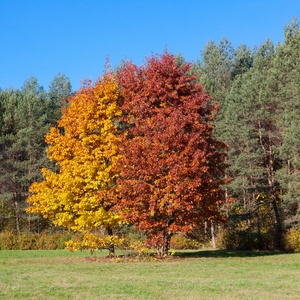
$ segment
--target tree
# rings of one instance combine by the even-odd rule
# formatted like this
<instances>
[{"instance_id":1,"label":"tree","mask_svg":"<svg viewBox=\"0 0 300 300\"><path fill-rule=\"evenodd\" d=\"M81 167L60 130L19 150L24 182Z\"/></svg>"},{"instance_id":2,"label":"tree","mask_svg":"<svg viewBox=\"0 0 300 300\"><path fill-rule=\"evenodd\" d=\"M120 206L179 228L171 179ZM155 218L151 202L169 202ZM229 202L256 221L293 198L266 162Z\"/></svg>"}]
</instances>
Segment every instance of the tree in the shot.
<instances>
[{"instance_id":1,"label":"tree","mask_svg":"<svg viewBox=\"0 0 300 300\"><path fill-rule=\"evenodd\" d=\"M244 44L242 45L237 47L235 51L234 56L233 63L230 71L231 81L233 81L234 80L236 76L243 74L253 67L253 51L250 49Z\"/></svg>"},{"instance_id":2,"label":"tree","mask_svg":"<svg viewBox=\"0 0 300 300\"><path fill-rule=\"evenodd\" d=\"M225 36L219 43L217 46L214 41L209 41L201 53L202 61L198 61L198 65L196 66L198 75L199 75L198 79L201 84L203 84L210 94L213 95L214 100L218 102L222 102L226 96L231 85L231 74L234 63L234 59L235 53L233 48Z\"/></svg>"},{"instance_id":3,"label":"tree","mask_svg":"<svg viewBox=\"0 0 300 300\"><path fill-rule=\"evenodd\" d=\"M230 196L236 199L229 211L229 229L233 228L236 233L241 235L245 232L250 240L251 235L256 242L253 241L251 246L259 248L262 247L262 241L268 241L267 235L262 236L262 231L269 233L269 230L272 225L264 226L268 209L261 215L261 210L262 203L256 199L260 195L266 195L269 189L266 179L267 175L266 162L260 142L260 133L262 125L267 120L264 115L266 101L258 101L265 84L266 71L251 69L246 73L236 77L231 90L223 104L222 118L218 124L219 133L222 138L228 145L228 162L227 175L233 180L227 185L229 197ZM269 203L263 202L264 206L269 207Z\"/></svg>"},{"instance_id":4,"label":"tree","mask_svg":"<svg viewBox=\"0 0 300 300\"><path fill-rule=\"evenodd\" d=\"M11 214L15 218L14 227L18 234L20 232L22 224L28 217L25 213L25 209L27 206L26 199L28 196L28 189L31 183L42 178L40 170L41 166L47 164L46 160L44 136L49 128L46 112L46 94L42 87L38 85L37 79L31 76L24 84L21 90L10 90L3 92L2 111L2 125L0 131L0 167L1 199ZM29 216L28 223L28 230L31 231L31 221Z\"/></svg>"},{"instance_id":5,"label":"tree","mask_svg":"<svg viewBox=\"0 0 300 300\"><path fill-rule=\"evenodd\" d=\"M57 76L55 76L49 86L48 99L48 118L50 122L54 125L61 117L62 112L62 108L65 106L68 101L68 97L70 97L72 93L72 88L69 77L68 77L64 74L59 73Z\"/></svg>"},{"instance_id":6,"label":"tree","mask_svg":"<svg viewBox=\"0 0 300 300\"><path fill-rule=\"evenodd\" d=\"M228 186L230 195L237 198L233 211L238 211L239 216L248 218L248 223L243 227L250 233L254 222L257 234L261 241L261 228L264 223L264 232L270 233L273 238L273 247L282 248L282 217L280 213L280 205L278 197L279 189L275 176L276 172L280 167L281 161L278 150L281 143L281 134L278 126L280 110L278 98L272 96L270 89L274 81L271 70L274 58L274 46L269 39L257 49L253 59L253 67L235 78L230 92L226 98L223 107L223 119L219 125L223 125L222 137L229 145L229 165L228 172L234 179ZM265 236L264 241L269 240Z\"/></svg>"},{"instance_id":7,"label":"tree","mask_svg":"<svg viewBox=\"0 0 300 300\"><path fill-rule=\"evenodd\" d=\"M299 126L300 122L300 80L299 76L300 72L300 59L299 55L300 51L300 22L295 17L291 22L284 27L284 43L276 47L276 51L270 71L270 75L271 79L268 87L270 91L270 96L274 99L278 99L277 125L281 136L281 143L278 148L280 157L282 162L281 167L276 173L276 177L281 188L280 198L283 202L282 205L285 227L300 226L300 208L299 201L300 195L299 160L300 138L300 130Z\"/></svg>"},{"instance_id":8,"label":"tree","mask_svg":"<svg viewBox=\"0 0 300 300\"><path fill-rule=\"evenodd\" d=\"M226 130L225 117L223 115L227 108L226 99L227 96L230 91L233 81L235 75L244 69L244 56L245 49L241 48L237 48L239 55L236 53L228 40L225 36L219 43L218 45L213 41L208 41L204 49L200 52L201 56L201 60L195 66L198 76L198 82L206 88L212 96L212 99L219 104L219 109L216 115L216 119L214 123L215 127L215 134L218 139L225 141L225 137L229 131ZM214 246L214 228L215 224L212 221L211 226L212 241ZM228 218L228 208L226 203L225 210ZM225 177L230 179L230 177L226 172ZM226 195L228 194L227 187L225 190ZM230 159L229 155L226 160Z\"/></svg>"},{"instance_id":9,"label":"tree","mask_svg":"<svg viewBox=\"0 0 300 300\"><path fill-rule=\"evenodd\" d=\"M169 249L170 237L177 232L189 232L205 219L222 219L218 206L225 201L224 192L220 186L224 182L224 152L225 144L215 139L211 122L215 118L211 115L217 110L217 106L210 103L208 97L196 80L196 76L185 76L192 65L185 63L178 67L176 58L166 51L163 55L149 57L144 66L138 67L129 61L123 66L117 76L123 101L122 106L122 121L123 135L121 147L122 158L119 162L120 170L120 176L118 180L121 196L117 199L115 208L123 218L135 224L139 230L145 230L152 245L162 247L162 252L167 253Z\"/></svg>"},{"instance_id":10,"label":"tree","mask_svg":"<svg viewBox=\"0 0 300 300\"><path fill-rule=\"evenodd\" d=\"M112 204L110 200L110 195L116 188L115 182L118 174L114 168L115 162L119 157L119 139L116 135L116 128L115 121L120 113L117 102L119 96L117 83L108 72L94 85L87 83L71 98L69 107L63 110L63 114L58 124L59 128L51 127L49 132L46 136L46 141L50 146L47 151L50 159L60 166L60 171L56 173L46 168L42 170L45 179L41 182L32 184L30 190L33 194L27 201L33 205L28 211L42 213L44 217L51 219L55 225L59 225L77 231L85 232L90 236L93 232L103 228L108 229L110 234L113 227L118 224L119 218L111 212ZM115 250L110 246L110 252Z\"/></svg>"}]
</instances>

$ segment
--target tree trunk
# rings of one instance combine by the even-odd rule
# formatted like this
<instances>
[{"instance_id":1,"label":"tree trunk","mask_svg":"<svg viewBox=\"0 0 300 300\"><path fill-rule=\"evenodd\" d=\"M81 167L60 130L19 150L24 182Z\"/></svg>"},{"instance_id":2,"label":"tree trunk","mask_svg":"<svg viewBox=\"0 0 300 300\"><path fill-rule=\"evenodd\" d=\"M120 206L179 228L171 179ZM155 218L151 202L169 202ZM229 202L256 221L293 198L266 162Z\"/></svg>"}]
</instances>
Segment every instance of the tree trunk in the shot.
<instances>
[{"instance_id":1,"label":"tree trunk","mask_svg":"<svg viewBox=\"0 0 300 300\"><path fill-rule=\"evenodd\" d=\"M268 183L270 191L271 199L271 203L273 208L275 220L275 226L274 247L277 249L282 249L282 227L276 200L276 192L274 176L274 152L273 154L271 135L270 131L269 130L267 141L265 146L264 144L261 130L261 126L260 122L258 122L259 128L259 134L260 142L262 149L264 153L265 159L267 166L267 175Z\"/></svg>"},{"instance_id":2,"label":"tree trunk","mask_svg":"<svg viewBox=\"0 0 300 300\"><path fill-rule=\"evenodd\" d=\"M115 249L113 241L112 243L111 241L108 247L109 252L109 256L115 256ZM111 228L107 228L108 235L112 237L113 235L113 230Z\"/></svg>"},{"instance_id":3,"label":"tree trunk","mask_svg":"<svg viewBox=\"0 0 300 300\"><path fill-rule=\"evenodd\" d=\"M212 220L211 220L211 231L212 241L213 249L216 249L215 233L214 221Z\"/></svg>"},{"instance_id":4,"label":"tree trunk","mask_svg":"<svg viewBox=\"0 0 300 300\"><path fill-rule=\"evenodd\" d=\"M269 161L268 182L270 187L272 203L273 208L275 217L275 237L274 242L275 248L280 249L282 249L282 229L281 222L277 205L276 198L276 193L274 175L274 168L273 151L270 139L270 134L269 136L269 150L270 154Z\"/></svg>"},{"instance_id":5,"label":"tree trunk","mask_svg":"<svg viewBox=\"0 0 300 300\"><path fill-rule=\"evenodd\" d=\"M244 187L243 190L243 203L244 213L248 212L247 211L247 207L246 196L246 191ZM248 216L247 220L244 221L245 226L249 226L250 221ZM244 176L243 178L243 188L244 186Z\"/></svg>"},{"instance_id":6,"label":"tree trunk","mask_svg":"<svg viewBox=\"0 0 300 300\"><path fill-rule=\"evenodd\" d=\"M255 203L255 216L256 220L257 232L260 237L261 235L261 230L260 225L259 212L258 214L259 209L259 205L256 200L255 194L253 191L252 195L253 203Z\"/></svg>"},{"instance_id":7,"label":"tree trunk","mask_svg":"<svg viewBox=\"0 0 300 300\"><path fill-rule=\"evenodd\" d=\"M28 231L31 232L31 213L29 213L28 220Z\"/></svg>"},{"instance_id":8,"label":"tree trunk","mask_svg":"<svg viewBox=\"0 0 300 300\"><path fill-rule=\"evenodd\" d=\"M229 219L229 207L228 205L224 206L226 207L226 227L228 233L229 231L229 226L230 228ZM226 184L225 189L225 200L227 203L228 195L228 189ZM225 179L229 178L227 177L226 168L225 170ZM227 156L225 158L225 164L227 164ZM226 151L226 156L227 154L228 156L228 151ZM207 224L206 222L206 226L207 228ZM205 233L206 235L206 230Z\"/></svg>"},{"instance_id":9,"label":"tree trunk","mask_svg":"<svg viewBox=\"0 0 300 300\"><path fill-rule=\"evenodd\" d=\"M164 235L164 244L162 248L164 248L161 250L163 250L161 254L168 255L169 253L170 247L170 243L172 235L173 234L169 232L165 232Z\"/></svg>"},{"instance_id":10,"label":"tree trunk","mask_svg":"<svg viewBox=\"0 0 300 300\"><path fill-rule=\"evenodd\" d=\"M15 211L16 219L16 227L17 233L19 236L20 232L20 225L19 214L19 210L17 198L17 194L15 191L14 196Z\"/></svg>"}]
</instances>

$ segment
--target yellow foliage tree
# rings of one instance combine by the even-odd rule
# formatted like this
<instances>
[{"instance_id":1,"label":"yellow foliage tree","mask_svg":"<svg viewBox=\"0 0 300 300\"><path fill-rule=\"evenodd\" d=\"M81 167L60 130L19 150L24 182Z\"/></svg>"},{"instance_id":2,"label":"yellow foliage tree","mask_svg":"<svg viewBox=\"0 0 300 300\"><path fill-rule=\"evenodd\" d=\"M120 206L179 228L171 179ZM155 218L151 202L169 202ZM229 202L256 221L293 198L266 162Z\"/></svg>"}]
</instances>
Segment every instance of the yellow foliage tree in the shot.
<instances>
[{"instance_id":1,"label":"yellow foliage tree","mask_svg":"<svg viewBox=\"0 0 300 300\"><path fill-rule=\"evenodd\" d=\"M55 225L63 226L76 231L84 232L89 236L100 228L106 228L112 235L112 230L120 221L117 215L111 212L112 205L109 196L117 191L116 180L117 174L114 166L120 155L119 150L120 139L117 135L116 121L121 112L118 107L117 102L119 98L118 86L111 73L107 73L95 84L87 83L71 98L69 107L63 110L63 114L58 124L59 128L52 127L46 137L46 142L50 145L47 151L49 158L60 166L60 171L56 173L44 168L43 173L45 180L31 185L30 190L32 194L27 201L33 205L28 210L32 212L41 213L44 217L52 220ZM87 246L85 238L84 246ZM113 251L112 246L109 251ZM71 244L70 248L75 247Z\"/></svg>"}]
</instances>

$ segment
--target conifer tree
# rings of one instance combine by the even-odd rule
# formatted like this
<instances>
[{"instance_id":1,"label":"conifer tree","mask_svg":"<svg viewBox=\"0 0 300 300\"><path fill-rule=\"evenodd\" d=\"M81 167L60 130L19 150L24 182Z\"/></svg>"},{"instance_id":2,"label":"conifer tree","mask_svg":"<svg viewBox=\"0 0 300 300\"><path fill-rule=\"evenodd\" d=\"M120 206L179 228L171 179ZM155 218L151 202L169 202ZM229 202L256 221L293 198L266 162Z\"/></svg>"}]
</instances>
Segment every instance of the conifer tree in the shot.
<instances>
[{"instance_id":1,"label":"conifer tree","mask_svg":"<svg viewBox=\"0 0 300 300\"><path fill-rule=\"evenodd\" d=\"M71 96L72 92L72 88L71 83L69 77L68 77L64 74L59 73L57 76L55 76L49 86L48 99L48 118L49 122L53 125L55 125L57 121L61 118L62 110L63 107L67 105L68 99Z\"/></svg>"},{"instance_id":2,"label":"conifer tree","mask_svg":"<svg viewBox=\"0 0 300 300\"><path fill-rule=\"evenodd\" d=\"M280 196L283 201L282 205L285 222L285 227L300 226L300 207L299 203L300 195L299 153L300 147L300 62L300 30L299 26L300 22L295 18L284 27L284 43L277 46L276 51L270 72L270 79L268 87L270 91L270 97L278 100L278 111L276 114L277 118L276 122L281 136L281 143L278 150L281 160L281 167L276 173L281 190Z\"/></svg>"},{"instance_id":3,"label":"conifer tree","mask_svg":"<svg viewBox=\"0 0 300 300\"><path fill-rule=\"evenodd\" d=\"M228 91L231 84L231 72L233 65L234 54L234 50L229 41L224 37L217 46L214 41L209 41L201 53L201 61L198 61L197 72L199 76L199 82L208 90L208 94L213 95L214 101L218 102L222 102L226 96Z\"/></svg>"},{"instance_id":4,"label":"conifer tree","mask_svg":"<svg viewBox=\"0 0 300 300\"><path fill-rule=\"evenodd\" d=\"M25 209L27 206L26 199L28 196L28 189L31 183L41 178L41 174L40 169L42 165L47 165L46 161L44 136L49 128L47 121L46 106L45 107L46 94L42 87L38 85L37 79L31 76L24 84L21 90L11 90L6 92L5 99L2 103L2 109L3 109L1 134L0 138L1 152L0 165L1 199L6 206L13 211L15 222L15 229L19 234L22 224L26 219ZM27 226L30 231L30 219Z\"/></svg>"},{"instance_id":5,"label":"conifer tree","mask_svg":"<svg viewBox=\"0 0 300 300\"><path fill-rule=\"evenodd\" d=\"M229 125L223 127L228 130L229 135L222 135L226 138L225 140L229 145L229 160L231 166L228 171L233 178L232 182L229 186L230 190L239 200L236 204L242 203L244 213L251 214L256 220L257 233L260 235L260 230L263 221L266 225L266 220L269 214L275 225L275 229L274 233L270 232L274 238L274 247L281 248L282 226L282 219L279 208L277 195L278 193L275 176L275 172L279 168L280 158L278 154L278 148L281 142L281 138L277 124L278 102L276 98L271 97L269 88L270 80L270 70L274 54L274 46L270 40L266 40L266 42L258 48L253 59L253 67L243 75L236 78L231 92L226 99L227 111L223 113L225 124ZM272 215L268 213L268 208L270 204L272 208Z\"/></svg>"}]
</instances>

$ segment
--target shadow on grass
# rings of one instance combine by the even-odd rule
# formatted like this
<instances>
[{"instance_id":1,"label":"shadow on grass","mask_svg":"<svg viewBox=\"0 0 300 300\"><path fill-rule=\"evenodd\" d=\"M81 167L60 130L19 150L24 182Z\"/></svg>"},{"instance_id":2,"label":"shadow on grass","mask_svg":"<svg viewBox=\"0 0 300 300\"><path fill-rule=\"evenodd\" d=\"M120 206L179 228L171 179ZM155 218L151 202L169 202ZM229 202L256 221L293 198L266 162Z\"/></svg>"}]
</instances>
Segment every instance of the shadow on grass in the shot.
<instances>
[{"instance_id":1,"label":"shadow on grass","mask_svg":"<svg viewBox=\"0 0 300 300\"><path fill-rule=\"evenodd\" d=\"M183 251L175 251L175 257L189 258L216 258L237 257L258 257L275 255L286 254L286 252L274 251L253 251L231 250L209 250L189 251L185 251L181 250Z\"/></svg>"}]
</instances>

